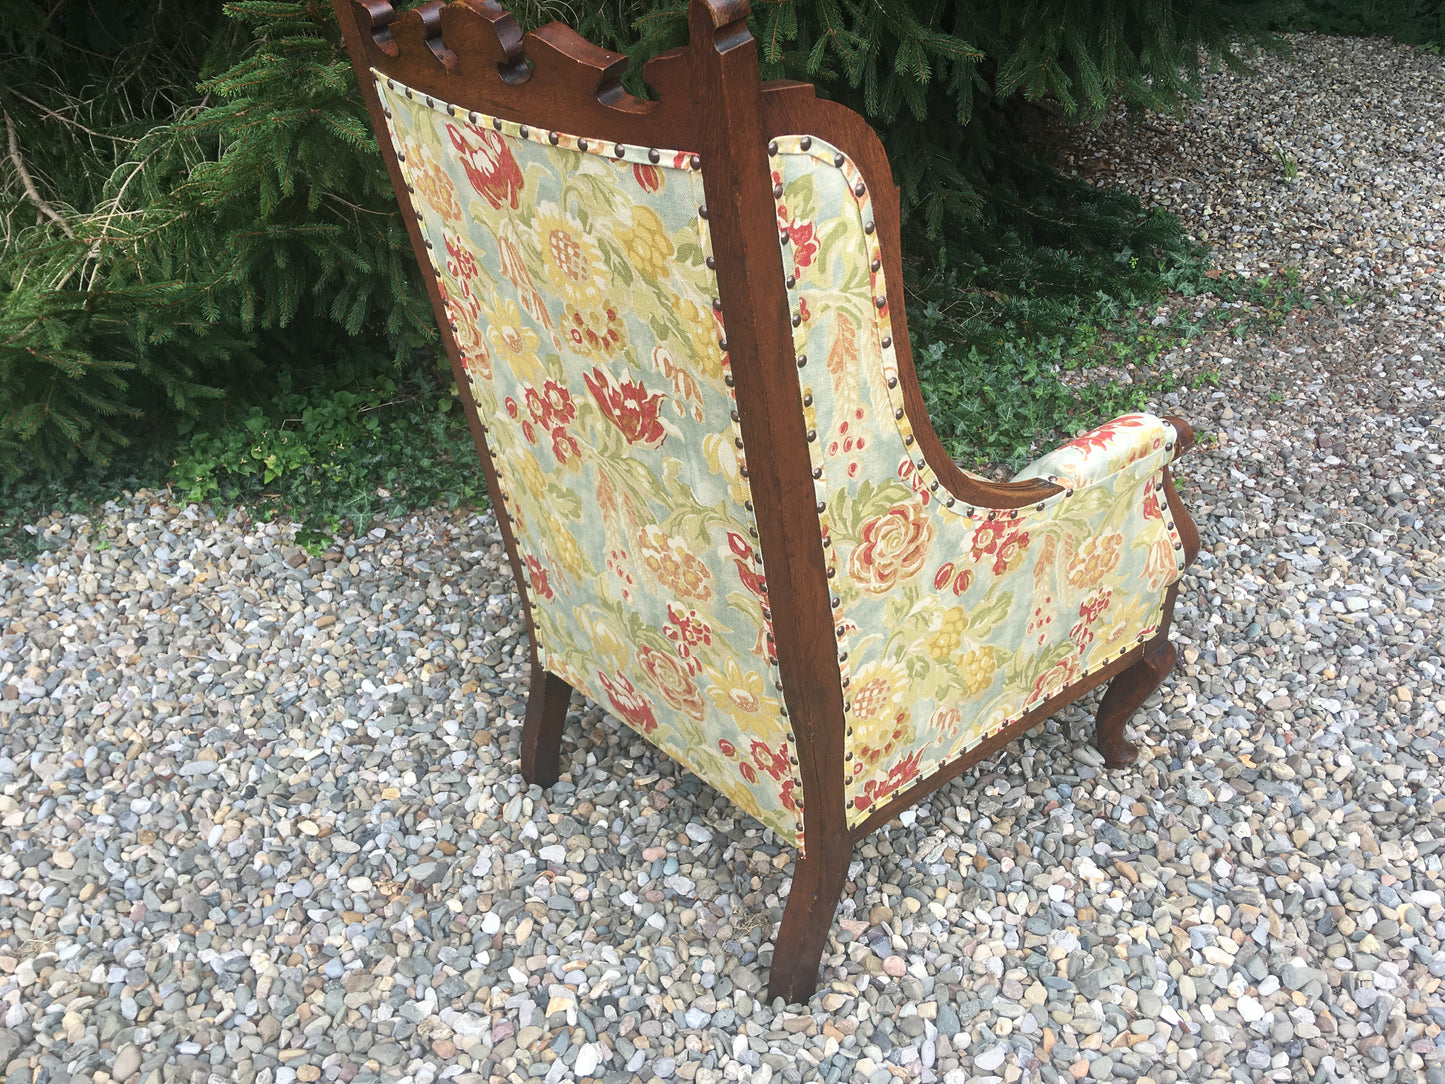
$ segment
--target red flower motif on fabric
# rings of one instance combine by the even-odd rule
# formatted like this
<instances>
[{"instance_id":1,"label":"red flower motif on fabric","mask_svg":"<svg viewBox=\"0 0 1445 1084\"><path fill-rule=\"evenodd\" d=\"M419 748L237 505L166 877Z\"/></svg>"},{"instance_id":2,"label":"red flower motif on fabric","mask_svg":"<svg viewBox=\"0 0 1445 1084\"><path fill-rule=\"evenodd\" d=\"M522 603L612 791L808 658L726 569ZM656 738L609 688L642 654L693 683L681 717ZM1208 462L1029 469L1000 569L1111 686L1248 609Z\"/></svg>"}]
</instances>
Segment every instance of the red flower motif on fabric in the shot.
<instances>
[{"instance_id":1,"label":"red flower motif on fabric","mask_svg":"<svg viewBox=\"0 0 1445 1084\"><path fill-rule=\"evenodd\" d=\"M790 766L786 743L775 751L763 741L755 739L752 743L750 749L754 762L760 770L765 772L775 780L790 778Z\"/></svg>"},{"instance_id":2,"label":"red flower motif on fabric","mask_svg":"<svg viewBox=\"0 0 1445 1084\"><path fill-rule=\"evenodd\" d=\"M651 165L639 163L634 163L632 172L635 179L640 188L649 193L655 193L663 187L663 176L661 170Z\"/></svg>"},{"instance_id":3,"label":"red flower motif on fabric","mask_svg":"<svg viewBox=\"0 0 1445 1084\"><path fill-rule=\"evenodd\" d=\"M454 278L465 284L479 275L480 271L474 253L456 235L444 230L444 241L447 254L446 271Z\"/></svg>"},{"instance_id":4,"label":"red flower motif on fabric","mask_svg":"<svg viewBox=\"0 0 1445 1084\"><path fill-rule=\"evenodd\" d=\"M1161 509L1157 494L1154 487L1154 481L1151 477L1145 483L1146 489L1142 512L1145 519L1162 519Z\"/></svg>"},{"instance_id":5,"label":"red flower motif on fabric","mask_svg":"<svg viewBox=\"0 0 1445 1084\"><path fill-rule=\"evenodd\" d=\"M669 626L664 629L665 635L674 643L677 653L684 661L690 673L695 675L700 668L700 663L692 657L693 648L712 644L712 629L696 610L684 609L668 602Z\"/></svg>"},{"instance_id":6,"label":"red flower motif on fabric","mask_svg":"<svg viewBox=\"0 0 1445 1084\"><path fill-rule=\"evenodd\" d=\"M617 673L615 681L599 671L598 677L611 702L614 713L628 725L645 734L651 733L658 725L651 707L625 676Z\"/></svg>"},{"instance_id":7,"label":"red flower motif on fabric","mask_svg":"<svg viewBox=\"0 0 1445 1084\"><path fill-rule=\"evenodd\" d=\"M856 794L854 798L854 806L861 811L866 810L877 804L881 803L919 776L920 763L923 749L916 749L901 761L891 766L884 780L871 779L865 782L862 794Z\"/></svg>"},{"instance_id":8,"label":"red flower motif on fabric","mask_svg":"<svg viewBox=\"0 0 1445 1084\"><path fill-rule=\"evenodd\" d=\"M780 235L786 235L793 250L794 263L798 269L810 266L818 250L818 244L815 238L815 230L812 222L806 220L800 221L789 217L785 205L779 204L777 208L777 222Z\"/></svg>"},{"instance_id":9,"label":"red flower motif on fabric","mask_svg":"<svg viewBox=\"0 0 1445 1084\"><path fill-rule=\"evenodd\" d=\"M965 593L973 581L974 575L972 569L962 568L956 569L952 562L945 562L937 571L934 578L934 588L940 592L951 585L951 590L956 596Z\"/></svg>"},{"instance_id":10,"label":"red flower motif on fabric","mask_svg":"<svg viewBox=\"0 0 1445 1084\"><path fill-rule=\"evenodd\" d=\"M1015 531L999 542L992 567L994 575L1001 575L1016 568L1022 561L1029 544L1030 536L1026 531Z\"/></svg>"},{"instance_id":11,"label":"red flower motif on fabric","mask_svg":"<svg viewBox=\"0 0 1445 1084\"><path fill-rule=\"evenodd\" d=\"M536 595L551 601L555 596L548 582L548 572L534 556L528 554L525 558L532 591Z\"/></svg>"},{"instance_id":12,"label":"red flower motif on fabric","mask_svg":"<svg viewBox=\"0 0 1445 1084\"><path fill-rule=\"evenodd\" d=\"M519 205L519 196L524 184L521 172L510 150L501 136L495 132L468 124L464 133L455 125L449 123L446 127L451 141L459 156L471 186L496 209L506 204L515 210Z\"/></svg>"},{"instance_id":13,"label":"red flower motif on fabric","mask_svg":"<svg viewBox=\"0 0 1445 1084\"><path fill-rule=\"evenodd\" d=\"M671 656L644 645L638 650L637 660L667 702L673 707L700 721L705 717L705 706L698 690L681 663Z\"/></svg>"},{"instance_id":14,"label":"red flower motif on fabric","mask_svg":"<svg viewBox=\"0 0 1445 1084\"><path fill-rule=\"evenodd\" d=\"M910 504L899 504L864 524L859 545L854 550L850 559L850 573L865 591L874 595L886 594L900 581L909 579L923 569L933 538L933 526L920 507Z\"/></svg>"},{"instance_id":15,"label":"red flower motif on fabric","mask_svg":"<svg viewBox=\"0 0 1445 1084\"><path fill-rule=\"evenodd\" d=\"M663 396L659 394L649 395L640 382L630 381L614 384L608 374L595 366L591 373L584 376L584 381L605 417L620 431L630 444L641 444L647 447L658 447L663 443L666 433L660 421L660 413Z\"/></svg>"}]
</instances>

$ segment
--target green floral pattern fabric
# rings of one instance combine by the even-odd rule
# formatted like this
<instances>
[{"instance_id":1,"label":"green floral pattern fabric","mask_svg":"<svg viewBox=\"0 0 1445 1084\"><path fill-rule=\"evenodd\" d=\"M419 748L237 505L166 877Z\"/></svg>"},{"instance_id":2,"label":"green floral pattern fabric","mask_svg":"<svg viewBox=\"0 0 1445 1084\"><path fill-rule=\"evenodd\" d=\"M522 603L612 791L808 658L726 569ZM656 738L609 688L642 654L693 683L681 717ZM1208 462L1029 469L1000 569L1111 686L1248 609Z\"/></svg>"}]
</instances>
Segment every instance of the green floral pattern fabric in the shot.
<instances>
[{"instance_id":1,"label":"green floral pattern fabric","mask_svg":"<svg viewBox=\"0 0 1445 1084\"><path fill-rule=\"evenodd\" d=\"M855 824L904 787L932 773L1157 631L1166 589L1183 572L1182 544L1162 491L1162 469L1173 456L1174 432L1169 423L1143 414L1121 417L1039 462L1041 468L1067 479L1065 492L1022 510L971 508L953 500L919 453L901 393L890 324L889 293L868 192L852 161L820 139L780 136L772 165L783 272L788 277L806 423L815 435L811 449L825 560L832 576L835 632L846 713L845 768L849 823Z\"/></svg>"},{"instance_id":2,"label":"green floral pattern fabric","mask_svg":"<svg viewBox=\"0 0 1445 1084\"><path fill-rule=\"evenodd\" d=\"M769 656L766 588L731 388L715 276L707 266L710 244L697 159L687 152L618 145L542 131L456 108L373 73L481 418L527 578L543 665L611 711L791 843L801 845L802 794L775 661Z\"/></svg>"}]
</instances>

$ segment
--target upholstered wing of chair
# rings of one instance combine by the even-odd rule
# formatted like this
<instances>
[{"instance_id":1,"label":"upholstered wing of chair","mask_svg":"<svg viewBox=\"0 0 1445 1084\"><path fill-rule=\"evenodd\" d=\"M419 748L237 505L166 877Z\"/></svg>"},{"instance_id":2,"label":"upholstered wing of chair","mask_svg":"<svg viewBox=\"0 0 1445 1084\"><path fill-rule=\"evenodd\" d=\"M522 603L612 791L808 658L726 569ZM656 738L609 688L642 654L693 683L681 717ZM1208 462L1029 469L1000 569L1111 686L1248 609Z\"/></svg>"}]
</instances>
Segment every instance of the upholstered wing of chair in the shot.
<instances>
[{"instance_id":1,"label":"upholstered wing of chair","mask_svg":"<svg viewBox=\"0 0 1445 1084\"><path fill-rule=\"evenodd\" d=\"M534 669L522 744L523 775L545 786L557 779L561 729L573 689L592 697L798 849L792 889L777 939L769 991L795 1001L811 993L854 841L1065 703L1117 675L1099 710L1097 743L1112 766L1134 759L1123 724L1173 664L1168 629L1176 584L1198 541L1168 478L1168 464L1192 439L1183 422L1137 414L1118 419L1034 463L1015 483L992 484L951 464L929 426L911 364L901 300L897 196L880 144L860 118L796 83L760 84L745 0L691 0L689 47L655 58L643 72L657 100L638 101L619 86L625 58L592 46L558 23L525 36L492 0L432 3L399 16L385 0L334 0L427 281L527 614Z\"/></svg>"}]
</instances>

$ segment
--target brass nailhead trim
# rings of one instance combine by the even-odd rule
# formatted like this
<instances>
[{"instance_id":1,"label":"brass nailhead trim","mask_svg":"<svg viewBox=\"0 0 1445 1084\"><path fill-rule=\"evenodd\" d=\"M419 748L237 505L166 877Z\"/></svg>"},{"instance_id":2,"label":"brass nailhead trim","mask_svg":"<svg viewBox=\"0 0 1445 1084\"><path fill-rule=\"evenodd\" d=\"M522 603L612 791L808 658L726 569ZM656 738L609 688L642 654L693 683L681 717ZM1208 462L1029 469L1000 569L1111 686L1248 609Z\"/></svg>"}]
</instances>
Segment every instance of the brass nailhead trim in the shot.
<instances>
[{"instance_id":1,"label":"brass nailhead trim","mask_svg":"<svg viewBox=\"0 0 1445 1084\"><path fill-rule=\"evenodd\" d=\"M648 150L648 158L651 163L655 164L660 161L660 152L655 148L653 148Z\"/></svg>"}]
</instances>

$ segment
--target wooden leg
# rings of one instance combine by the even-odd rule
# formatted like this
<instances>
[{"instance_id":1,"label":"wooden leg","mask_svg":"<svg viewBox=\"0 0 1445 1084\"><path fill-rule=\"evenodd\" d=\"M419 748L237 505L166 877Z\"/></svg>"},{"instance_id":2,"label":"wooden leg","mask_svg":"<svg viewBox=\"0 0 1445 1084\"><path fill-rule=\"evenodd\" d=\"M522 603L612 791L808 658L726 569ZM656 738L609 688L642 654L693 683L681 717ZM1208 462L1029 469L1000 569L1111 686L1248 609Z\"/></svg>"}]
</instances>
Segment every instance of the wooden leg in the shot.
<instances>
[{"instance_id":1,"label":"wooden leg","mask_svg":"<svg viewBox=\"0 0 1445 1084\"><path fill-rule=\"evenodd\" d=\"M533 668L522 738L521 761L522 774L527 781L546 788L558 780L561 735L572 692L571 686L561 678L539 667Z\"/></svg>"},{"instance_id":2,"label":"wooden leg","mask_svg":"<svg viewBox=\"0 0 1445 1084\"><path fill-rule=\"evenodd\" d=\"M768 988L768 1000L781 997L790 1004L806 1002L816 989L821 956L831 929L851 858L851 844L845 839L841 845L797 859L791 888L776 940Z\"/></svg>"},{"instance_id":3,"label":"wooden leg","mask_svg":"<svg viewBox=\"0 0 1445 1084\"><path fill-rule=\"evenodd\" d=\"M1176 658L1176 648L1168 638L1166 631L1162 637L1156 637L1149 649L1138 661L1114 677L1103 697L1096 715L1095 747L1104 755L1106 767L1113 768L1125 767L1137 759L1137 748L1123 736L1125 724L1149 695L1155 691L1172 668Z\"/></svg>"}]
</instances>

